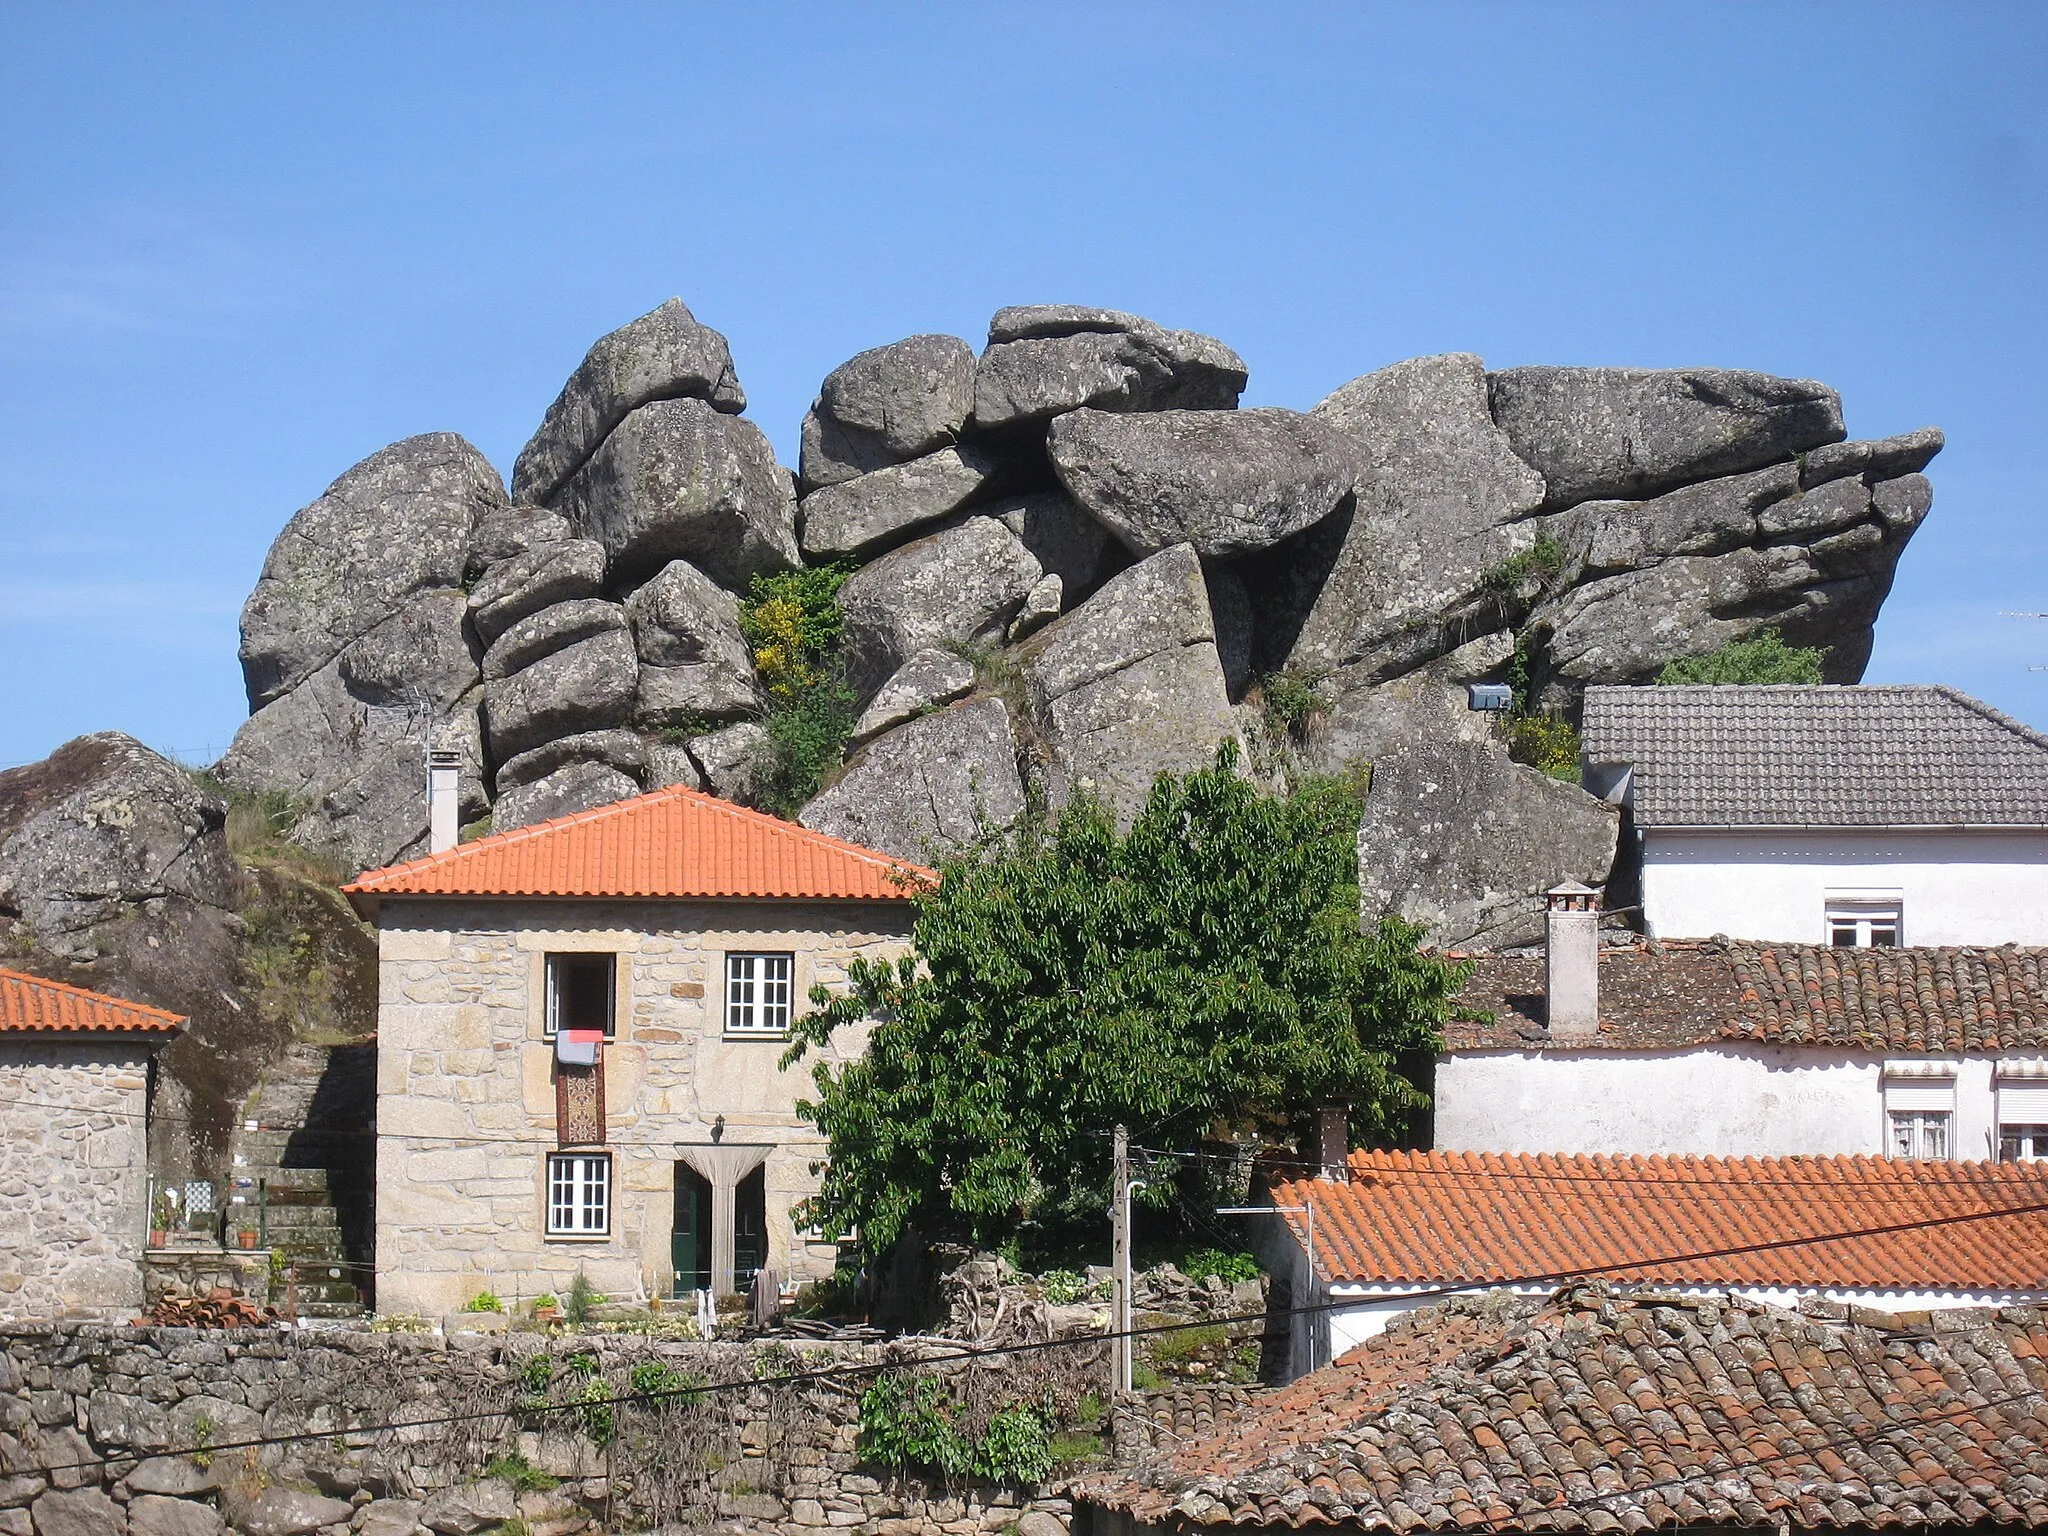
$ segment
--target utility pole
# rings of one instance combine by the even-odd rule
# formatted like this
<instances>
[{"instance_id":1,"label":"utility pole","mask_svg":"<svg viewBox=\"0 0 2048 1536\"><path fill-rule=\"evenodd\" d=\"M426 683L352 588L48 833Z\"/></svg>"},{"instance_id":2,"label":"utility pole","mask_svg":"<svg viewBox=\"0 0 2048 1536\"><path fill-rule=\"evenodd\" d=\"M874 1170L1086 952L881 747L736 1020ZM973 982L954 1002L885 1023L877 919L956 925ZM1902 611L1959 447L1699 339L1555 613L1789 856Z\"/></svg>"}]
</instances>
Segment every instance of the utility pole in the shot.
<instances>
[{"instance_id":1,"label":"utility pole","mask_svg":"<svg viewBox=\"0 0 2048 1536\"><path fill-rule=\"evenodd\" d=\"M1113 1297L1112 1309L1111 1392L1115 1397L1130 1393L1132 1372L1131 1305L1130 1179L1128 1130L1121 1122L1114 1127L1111 1201Z\"/></svg>"}]
</instances>

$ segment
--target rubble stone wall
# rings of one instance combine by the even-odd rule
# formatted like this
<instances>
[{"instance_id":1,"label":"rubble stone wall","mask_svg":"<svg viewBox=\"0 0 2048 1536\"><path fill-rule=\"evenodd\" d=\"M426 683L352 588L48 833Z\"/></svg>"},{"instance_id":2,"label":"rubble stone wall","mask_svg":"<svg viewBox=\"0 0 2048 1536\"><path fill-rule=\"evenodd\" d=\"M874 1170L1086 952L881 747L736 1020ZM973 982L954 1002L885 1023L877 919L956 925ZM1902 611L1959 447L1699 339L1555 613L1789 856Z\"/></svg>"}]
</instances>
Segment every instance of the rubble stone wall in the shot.
<instances>
[{"instance_id":1,"label":"rubble stone wall","mask_svg":"<svg viewBox=\"0 0 2048 1536\"><path fill-rule=\"evenodd\" d=\"M108 1312L141 1304L147 1194L147 1051L122 1042L73 1043L38 1040L0 1043L0 1316L44 1316Z\"/></svg>"},{"instance_id":2,"label":"rubble stone wall","mask_svg":"<svg viewBox=\"0 0 2048 1536\"><path fill-rule=\"evenodd\" d=\"M903 1345L698 1345L615 1337L389 1335L273 1330L222 1333L85 1324L17 1324L0 1330L0 1536L76 1531L134 1536L193 1536L223 1530L395 1536L486 1530L519 1518L535 1536L730 1522L783 1536L859 1527L878 1536L1065 1536L1069 1505L1031 1490L966 1483L938 1487L861 1464L856 1448L862 1375L787 1383L775 1378L851 1365L914 1364L917 1352ZM658 1409L544 1408L634 1391L636 1368L658 1367L713 1389ZM505 1478L515 1453L528 1470L521 1489ZM967 1366L986 1392L993 1374L986 1360ZM1100 1350L1085 1350L1076 1370L1099 1368ZM1017 1384L1020 1395L1043 1390L1041 1375ZM346 1432L322 1438L284 1439L327 1429Z\"/></svg>"}]
</instances>

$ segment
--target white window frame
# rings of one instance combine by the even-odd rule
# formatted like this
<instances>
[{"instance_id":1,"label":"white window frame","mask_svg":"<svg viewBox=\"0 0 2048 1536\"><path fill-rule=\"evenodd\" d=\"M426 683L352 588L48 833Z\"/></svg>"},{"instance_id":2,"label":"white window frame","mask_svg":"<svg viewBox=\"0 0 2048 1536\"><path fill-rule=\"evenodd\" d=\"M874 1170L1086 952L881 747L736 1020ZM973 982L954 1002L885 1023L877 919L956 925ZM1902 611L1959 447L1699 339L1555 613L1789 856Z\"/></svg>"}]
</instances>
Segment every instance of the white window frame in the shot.
<instances>
[{"instance_id":1,"label":"white window frame","mask_svg":"<svg viewBox=\"0 0 2048 1536\"><path fill-rule=\"evenodd\" d=\"M610 1237L613 1190L612 1156L609 1152L549 1152L545 1162L545 1233L549 1238L602 1239Z\"/></svg>"},{"instance_id":2,"label":"white window frame","mask_svg":"<svg viewBox=\"0 0 2048 1536\"><path fill-rule=\"evenodd\" d=\"M545 955L542 972L544 995L543 1039L553 1040L559 1032L559 1002L557 972L558 962L592 963L608 961L609 973L605 994L604 1040L616 1040L619 957L610 951L550 951Z\"/></svg>"},{"instance_id":3,"label":"white window frame","mask_svg":"<svg viewBox=\"0 0 2048 1536\"><path fill-rule=\"evenodd\" d=\"M2048 1161L2048 1060L2000 1062L1995 1081L2000 1160L2025 1161Z\"/></svg>"},{"instance_id":4,"label":"white window frame","mask_svg":"<svg viewBox=\"0 0 2048 1536\"><path fill-rule=\"evenodd\" d=\"M1907 1160L1949 1160L1955 1156L1953 1145L1953 1110L1935 1110L1891 1109L1888 1113L1889 1131L1888 1156Z\"/></svg>"},{"instance_id":5,"label":"white window frame","mask_svg":"<svg viewBox=\"0 0 2048 1536\"><path fill-rule=\"evenodd\" d=\"M727 952L724 1013L726 1037L780 1039L788 1037L794 1016L795 954L784 951L735 951Z\"/></svg>"},{"instance_id":6,"label":"white window frame","mask_svg":"<svg viewBox=\"0 0 2048 1536\"><path fill-rule=\"evenodd\" d=\"M1895 948L1905 945L1902 898L1893 895L1869 896L1829 893L1825 901L1823 942L1831 947L1869 948L1884 947ZM1889 937L1877 940L1888 932Z\"/></svg>"},{"instance_id":7,"label":"white window frame","mask_svg":"<svg viewBox=\"0 0 2048 1536\"><path fill-rule=\"evenodd\" d=\"M2036 1162L2048 1162L2048 1124L2002 1123L1999 1128L1999 1156L2001 1161Z\"/></svg>"}]
</instances>

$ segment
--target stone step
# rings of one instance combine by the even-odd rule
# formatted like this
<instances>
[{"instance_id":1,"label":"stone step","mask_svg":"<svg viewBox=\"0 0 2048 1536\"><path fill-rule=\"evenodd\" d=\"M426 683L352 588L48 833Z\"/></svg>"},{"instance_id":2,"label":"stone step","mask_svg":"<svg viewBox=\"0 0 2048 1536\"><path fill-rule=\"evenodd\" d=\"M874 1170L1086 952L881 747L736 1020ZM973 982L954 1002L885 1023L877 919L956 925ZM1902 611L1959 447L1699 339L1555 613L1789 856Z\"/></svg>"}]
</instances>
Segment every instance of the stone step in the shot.
<instances>
[{"instance_id":1,"label":"stone step","mask_svg":"<svg viewBox=\"0 0 2048 1536\"><path fill-rule=\"evenodd\" d=\"M327 1282L311 1283L302 1281L297 1288L298 1310L304 1311L310 1307L341 1303L361 1303L361 1292L356 1286L343 1282ZM288 1292L281 1286L272 1292L272 1304L283 1308Z\"/></svg>"},{"instance_id":2,"label":"stone step","mask_svg":"<svg viewBox=\"0 0 2048 1536\"><path fill-rule=\"evenodd\" d=\"M365 1315L366 1309L361 1300L344 1302L311 1302L303 1304L298 1308L298 1314L301 1318L314 1319L344 1319L357 1318Z\"/></svg>"},{"instance_id":3,"label":"stone step","mask_svg":"<svg viewBox=\"0 0 2048 1536\"><path fill-rule=\"evenodd\" d=\"M273 1191L267 1210L268 1225L273 1230L283 1227L339 1226L339 1217L335 1205L328 1200L283 1203L277 1200Z\"/></svg>"},{"instance_id":4,"label":"stone step","mask_svg":"<svg viewBox=\"0 0 2048 1536\"><path fill-rule=\"evenodd\" d=\"M252 1171L249 1175L259 1179L272 1190L304 1190L326 1192L329 1188L329 1172L323 1168L280 1168L273 1167ZM236 1170L243 1173L249 1170Z\"/></svg>"}]
</instances>

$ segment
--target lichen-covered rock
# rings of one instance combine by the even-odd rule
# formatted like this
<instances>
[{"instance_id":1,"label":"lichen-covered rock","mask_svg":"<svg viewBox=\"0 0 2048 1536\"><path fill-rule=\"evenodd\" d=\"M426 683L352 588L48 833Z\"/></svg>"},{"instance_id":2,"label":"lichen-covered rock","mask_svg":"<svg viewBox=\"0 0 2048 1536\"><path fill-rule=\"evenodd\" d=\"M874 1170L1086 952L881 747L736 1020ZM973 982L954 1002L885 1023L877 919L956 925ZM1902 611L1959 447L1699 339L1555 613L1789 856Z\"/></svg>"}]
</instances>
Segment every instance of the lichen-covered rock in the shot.
<instances>
[{"instance_id":1,"label":"lichen-covered rock","mask_svg":"<svg viewBox=\"0 0 2048 1536\"><path fill-rule=\"evenodd\" d=\"M486 683L495 682L527 668L548 655L589 638L628 628L626 613L622 606L597 598L581 598L546 607L519 620L497 638L483 657L481 672Z\"/></svg>"},{"instance_id":2,"label":"lichen-covered rock","mask_svg":"<svg viewBox=\"0 0 2048 1536\"><path fill-rule=\"evenodd\" d=\"M864 698L916 653L951 643L998 642L1042 573L1037 563L1008 529L991 518L971 517L956 526L901 547L857 571L841 586L842 648L849 683Z\"/></svg>"},{"instance_id":3,"label":"lichen-covered rock","mask_svg":"<svg viewBox=\"0 0 2048 1536\"><path fill-rule=\"evenodd\" d=\"M1594 498L1642 499L1687 482L1749 471L1844 438L1840 399L1821 383L1737 370L1533 366L1501 371L1490 376L1492 416L1520 457L1542 474L1549 488L1545 505L1556 509Z\"/></svg>"},{"instance_id":4,"label":"lichen-covered rock","mask_svg":"<svg viewBox=\"0 0 2048 1536\"><path fill-rule=\"evenodd\" d=\"M629 597L625 606L641 665L634 719L641 727L658 730L702 719L722 719L756 712L763 702L749 647L739 627L739 600L685 561L674 561Z\"/></svg>"},{"instance_id":5,"label":"lichen-covered rock","mask_svg":"<svg viewBox=\"0 0 2048 1536\"><path fill-rule=\"evenodd\" d=\"M478 519L507 504L497 473L478 451L454 433L433 433L404 440L380 451L342 475L320 498L294 515L271 547L261 576L241 615L241 662L252 712L273 700L332 660L347 644L374 629L409 598L430 589L459 587L464 575L471 532Z\"/></svg>"},{"instance_id":6,"label":"lichen-covered rock","mask_svg":"<svg viewBox=\"0 0 2048 1536\"><path fill-rule=\"evenodd\" d=\"M470 1536L518 1518L518 1511L513 1492L509 1485L493 1478L461 1484L443 1490L426 1499L419 1512L419 1522L430 1530L446 1536Z\"/></svg>"},{"instance_id":7,"label":"lichen-covered rock","mask_svg":"<svg viewBox=\"0 0 2048 1536\"><path fill-rule=\"evenodd\" d=\"M1185 544L1162 552L1111 579L1093 597L1024 644L1024 674L1053 760L1050 790L1055 805L1080 792L1097 798L1126 826L1136 817L1160 772L1189 772L1213 761L1218 745L1236 732L1199 557Z\"/></svg>"},{"instance_id":8,"label":"lichen-covered rock","mask_svg":"<svg viewBox=\"0 0 2048 1536\"><path fill-rule=\"evenodd\" d=\"M496 832L513 830L638 795L642 791L637 780L604 761L570 761L535 780L502 790L492 808L492 830Z\"/></svg>"},{"instance_id":9,"label":"lichen-covered rock","mask_svg":"<svg viewBox=\"0 0 2048 1536\"><path fill-rule=\"evenodd\" d=\"M1226 558L1261 550L1326 518L1352 489L1360 458L1347 436L1327 421L1292 411L1264 408L1243 411L1177 410L1128 415L1083 408L1057 417L1048 429L1047 446L1054 468L1073 499L1114 533L1139 557L1186 542L1207 558Z\"/></svg>"},{"instance_id":10,"label":"lichen-covered rock","mask_svg":"<svg viewBox=\"0 0 2048 1536\"><path fill-rule=\"evenodd\" d=\"M504 762L496 773L496 786L500 793L523 785L532 784L574 761L600 762L629 775L637 775L647 768L649 747L645 740L629 730L602 730L556 738ZM499 817L494 812L494 831Z\"/></svg>"},{"instance_id":11,"label":"lichen-covered rock","mask_svg":"<svg viewBox=\"0 0 2048 1536\"><path fill-rule=\"evenodd\" d=\"M746 406L724 336L696 321L679 299L673 297L653 311L604 336L593 345L514 464L513 488L516 498L548 504L611 432L635 409L658 400L686 397L701 399L721 412L738 413Z\"/></svg>"},{"instance_id":12,"label":"lichen-covered rock","mask_svg":"<svg viewBox=\"0 0 2048 1536\"><path fill-rule=\"evenodd\" d=\"M37 1536L122 1536L129 1529L127 1516L123 1508L95 1486L68 1490L52 1489L35 1499L30 1511Z\"/></svg>"},{"instance_id":13,"label":"lichen-covered rock","mask_svg":"<svg viewBox=\"0 0 2048 1536\"><path fill-rule=\"evenodd\" d=\"M1543 502L1543 480L1515 455L1488 415L1484 365L1468 353L1408 360L1351 381L1320 403L1311 415L1350 438L1360 459L1354 511L1315 529L1259 566L1253 583L1269 634L1263 642L1268 666L1312 674L1376 659L1390 672L1405 670L1461 643L1462 631L1444 622L1483 587L1488 572L1534 541L1534 534L1520 523Z\"/></svg>"},{"instance_id":14,"label":"lichen-covered rock","mask_svg":"<svg viewBox=\"0 0 2048 1536\"><path fill-rule=\"evenodd\" d=\"M353 1518L354 1508L347 1502L278 1484L264 1488L252 1499L230 1498L227 1511L235 1527L247 1536L308 1536L325 1526L346 1524Z\"/></svg>"},{"instance_id":15,"label":"lichen-covered rock","mask_svg":"<svg viewBox=\"0 0 2048 1536\"><path fill-rule=\"evenodd\" d=\"M877 739L858 755L838 782L804 807L799 818L803 825L899 857L928 861L1009 827L1024 810L1025 799L1016 761L1016 746L1004 705L987 697L919 717Z\"/></svg>"},{"instance_id":16,"label":"lichen-covered rock","mask_svg":"<svg viewBox=\"0 0 2048 1536\"><path fill-rule=\"evenodd\" d=\"M425 775L428 750L453 750L460 754L464 817L482 815L482 757L476 717L478 670L463 629L464 595L457 589L437 589L417 594L326 665L246 720L215 770L229 785L253 793L280 793L307 806L288 831L294 841L332 854L352 869L380 866L422 846L426 833Z\"/></svg>"},{"instance_id":17,"label":"lichen-covered rock","mask_svg":"<svg viewBox=\"0 0 2048 1536\"><path fill-rule=\"evenodd\" d=\"M999 472L998 460L976 447L945 448L923 457L824 487L807 496L802 503L802 546L805 556L818 561L870 556L927 525L955 514L989 486Z\"/></svg>"},{"instance_id":18,"label":"lichen-covered rock","mask_svg":"<svg viewBox=\"0 0 2048 1536\"><path fill-rule=\"evenodd\" d=\"M674 559L686 559L728 587L741 588L752 575L798 565L794 484L759 429L743 418L724 415L700 399L661 399L630 412L567 483L552 503L583 534L605 547L612 582L625 582L653 572Z\"/></svg>"},{"instance_id":19,"label":"lichen-covered rock","mask_svg":"<svg viewBox=\"0 0 2048 1536\"><path fill-rule=\"evenodd\" d=\"M1422 926L1426 945L1491 948L1539 940L1544 926L1539 893L1568 879L1603 885L1612 867L1618 827L1618 810L1578 788L1511 761L1496 744L1436 737L1416 739L1377 759L1358 840L1361 909L1368 921L1388 913Z\"/></svg>"},{"instance_id":20,"label":"lichen-covered rock","mask_svg":"<svg viewBox=\"0 0 2048 1536\"><path fill-rule=\"evenodd\" d=\"M1853 475L1879 480L1894 479L1919 473L1941 450L1946 439L1940 428L1928 427L1884 439L1827 444L1802 454L1798 463L1801 487L1810 489L1831 480Z\"/></svg>"},{"instance_id":21,"label":"lichen-covered rock","mask_svg":"<svg viewBox=\"0 0 2048 1536\"><path fill-rule=\"evenodd\" d=\"M1175 409L1220 410L1234 407L1248 377L1242 359L1218 340L1192 332L1166 330L1140 317L1073 306L1025 306L998 311L990 327L990 343L975 366L974 421L982 429L1003 429L1039 421L1086 405L1115 412Z\"/></svg>"},{"instance_id":22,"label":"lichen-covered rock","mask_svg":"<svg viewBox=\"0 0 2048 1536\"><path fill-rule=\"evenodd\" d=\"M707 787L702 770L683 743L664 741L649 742L646 748L645 784L649 791L677 784L702 791Z\"/></svg>"},{"instance_id":23,"label":"lichen-covered rock","mask_svg":"<svg viewBox=\"0 0 2048 1536\"><path fill-rule=\"evenodd\" d=\"M1008 639L1014 643L1034 633L1059 616L1064 606L1064 585L1058 573L1045 573L1031 587L1007 630Z\"/></svg>"},{"instance_id":24,"label":"lichen-covered rock","mask_svg":"<svg viewBox=\"0 0 2048 1536\"><path fill-rule=\"evenodd\" d=\"M766 788L773 768L773 745L766 727L751 720L691 738L687 743L688 752L701 771L706 791L739 804L754 805Z\"/></svg>"},{"instance_id":25,"label":"lichen-covered rock","mask_svg":"<svg viewBox=\"0 0 2048 1536\"><path fill-rule=\"evenodd\" d=\"M638 685L637 662L630 633L621 624L548 654L524 669L485 684L484 715L493 757L501 762L558 737L623 725L631 713Z\"/></svg>"},{"instance_id":26,"label":"lichen-covered rock","mask_svg":"<svg viewBox=\"0 0 2048 1536\"><path fill-rule=\"evenodd\" d=\"M144 1494L130 1501L128 1511L130 1536L219 1536L226 1528L219 1512L210 1505L186 1499L153 1494Z\"/></svg>"},{"instance_id":27,"label":"lichen-covered rock","mask_svg":"<svg viewBox=\"0 0 2048 1536\"><path fill-rule=\"evenodd\" d=\"M967 696L977 681L973 666L959 655L934 647L916 653L883 683L855 724L849 738L855 747L937 706Z\"/></svg>"},{"instance_id":28,"label":"lichen-covered rock","mask_svg":"<svg viewBox=\"0 0 2048 1536\"><path fill-rule=\"evenodd\" d=\"M1046 573L1061 577L1065 605L1072 606L1088 595L1107 572L1106 565L1112 554L1113 538L1107 528L1059 491L1048 491L996 499L981 509L983 514L998 519L1015 534Z\"/></svg>"},{"instance_id":29,"label":"lichen-covered rock","mask_svg":"<svg viewBox=\"0 0 2048 1536\"><path fill-rule=\"evenodd\" d=\"M972 409L975 357L966 341L947 335L920 335L858 354L828 375L801 431L800 479L807 490L848 480L956 442Z\"/></svg>"},{"instance_id":30,"label":"lichen-covered rock","mask_svg":"<svg viewBox=\"0 0 2048 1536\"><path fill-rule=\"evenodd\" d=\"M575 536L566 518L544 508L515 504L480 517L471 533L465 569L466 579L473 581L497 564L551 543L559 543Z\"/></svg>"},{"instance_id":31,"label":"lichen-covered rock","mask_svg":"<svg viewBox=\"0 0 2048 1536\"><path fill-rule=\"evenodd\" d=\"M604 584L606 561L604 549L594 541L571 539L541 545L493 564L468 592L468 615L480 641L488 647L517 622L551 605L599 596Z\"/></svg>"}]
</instances>

